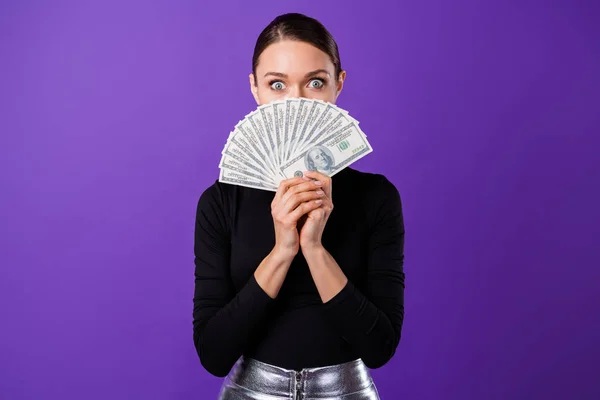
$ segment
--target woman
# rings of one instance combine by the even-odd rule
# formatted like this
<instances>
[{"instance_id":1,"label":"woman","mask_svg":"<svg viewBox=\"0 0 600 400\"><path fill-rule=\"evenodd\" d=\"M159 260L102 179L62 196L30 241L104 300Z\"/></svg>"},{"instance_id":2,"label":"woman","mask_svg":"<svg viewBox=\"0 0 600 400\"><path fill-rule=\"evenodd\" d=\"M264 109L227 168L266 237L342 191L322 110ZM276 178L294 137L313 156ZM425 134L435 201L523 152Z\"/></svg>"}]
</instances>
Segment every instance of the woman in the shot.
<instances>
[{"instance_id":1,"label":"woman","mask_svg":"<svg viewBox=\"0 0 600 400\"><path fill-rule=\"evenodd\" d=\"M400 338L404 312L404 277L403 266L404 228L400 196L394 185L382 175L361 172L348 167L331 178L319 171L307 171L304 176L282 181L276 193L215 182L199 197L195 233L194 343L203 366L210 374L225 378L219 399L303 399L318 398L353 399L379 399L378 392L368 369L385 365L395 353ZM251 92L259 105L289 97L315 98L335 103L347 74L341 67L337 46L330 34L318 21L300 14L287 14L278 17L267 26L257 40L250 79Z\"/></svg>"}]
</instances>

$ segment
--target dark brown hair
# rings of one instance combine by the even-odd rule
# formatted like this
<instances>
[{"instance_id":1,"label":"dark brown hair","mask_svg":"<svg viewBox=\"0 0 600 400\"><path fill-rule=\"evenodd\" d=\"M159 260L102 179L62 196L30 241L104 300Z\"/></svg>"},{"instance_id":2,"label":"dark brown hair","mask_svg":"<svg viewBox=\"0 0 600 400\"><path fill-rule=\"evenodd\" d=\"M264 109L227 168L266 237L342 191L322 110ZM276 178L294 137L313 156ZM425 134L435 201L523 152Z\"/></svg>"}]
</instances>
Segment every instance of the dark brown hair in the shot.
<instances>
[{"instance_id":1,"label":"dark brown hair","mask_svg":"<svg viewBox=\"0 0 600 400\"><path fill-rule=\"evenodd\" d=\"M324 52L329 55L335 68L336 80L342 70L338 47L332 35L318 20L299 13L287 13L277 17L262 31L257 40L254 50L252 62L252 71L256 83L256 69L260 55L270 45L284 39L300 41L313 45Z\"/></svg>"}]
</instances>

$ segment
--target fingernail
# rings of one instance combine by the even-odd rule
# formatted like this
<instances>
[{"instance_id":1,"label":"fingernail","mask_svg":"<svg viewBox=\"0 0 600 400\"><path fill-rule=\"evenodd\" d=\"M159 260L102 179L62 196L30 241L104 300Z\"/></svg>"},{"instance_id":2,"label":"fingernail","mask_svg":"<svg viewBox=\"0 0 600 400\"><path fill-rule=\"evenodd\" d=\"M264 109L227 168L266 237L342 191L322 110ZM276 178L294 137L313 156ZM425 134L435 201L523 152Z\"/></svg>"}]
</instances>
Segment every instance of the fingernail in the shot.
<instances>
[{"instance_id":1,"label":"fingernail","mask_svg":"<svg viewBox=\"0 0 600 400\"><path fill-rule=\"evenodd\" d=\"M319 199L319 200L314 201L318 204L321 204L323 201Z\"/></svg>"},{"instance_id":2,"label":"fingernail","mask_svg":"<svg viewBox=\"0 0 600 400\"><path fill-rule=\"evenodd\" d=\"M321 186L323 183L320 181L314 181L314 184L318 186Z\"/></svg>"},{"instance_id":3,"label":"fingernail","mask_svg":"<svg viewBox=\"0 0 600 400\"><path fill-rule=\"evenodd\" d=\"M319 195L325 194L324 193L324 191L320 190L319 190L315 192Z\"/></svg>"}]
</instances>

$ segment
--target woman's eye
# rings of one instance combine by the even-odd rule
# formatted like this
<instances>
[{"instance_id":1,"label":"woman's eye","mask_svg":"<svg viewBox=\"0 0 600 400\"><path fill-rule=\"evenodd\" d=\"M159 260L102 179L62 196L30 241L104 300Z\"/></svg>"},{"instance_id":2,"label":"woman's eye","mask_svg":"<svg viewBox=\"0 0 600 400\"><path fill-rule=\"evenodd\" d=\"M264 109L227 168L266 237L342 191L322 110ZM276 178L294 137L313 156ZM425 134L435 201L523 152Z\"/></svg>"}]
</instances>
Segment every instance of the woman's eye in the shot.
<instances>
[{"instance_id":1,"label":"woman's eye","mask_svg":"<svg viewBox=\"0 0 600 400\"><path fill-rule=\"evenodd\" d=\"M271 88L275 90L283 90L285 87L285 85L281 82L280 81L276 81L271 84Z\"/></svg>"},{"instance_id":2,"label":"woman's eye","mask_svg":"<svg viewBox=\"0 0 600 400\"><path fill-rule=\"evenodd\" d=\"M321 88L324 84L322 80L320 79L314 79L310 81L309 85L313 88Z\"/></svg>"}]
</instances>

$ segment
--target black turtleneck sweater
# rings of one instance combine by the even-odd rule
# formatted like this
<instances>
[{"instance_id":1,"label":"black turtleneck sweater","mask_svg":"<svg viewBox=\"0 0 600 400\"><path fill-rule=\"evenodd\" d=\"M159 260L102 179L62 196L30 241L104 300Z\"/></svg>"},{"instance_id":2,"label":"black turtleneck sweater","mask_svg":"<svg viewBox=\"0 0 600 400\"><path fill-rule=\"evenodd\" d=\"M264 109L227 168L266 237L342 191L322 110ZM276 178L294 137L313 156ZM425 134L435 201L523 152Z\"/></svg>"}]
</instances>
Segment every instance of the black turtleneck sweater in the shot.
<instances>
[{"instance_id":1,"label":"black turtleneck sweater","mask_svg":"<svg viewBox=\"0 0 600 400\"><path fill-rule=\"evenodd\" d=\"M198 201L195 228L195 286L193 302L193 339L201 363L208 372L219 377L226 376L241 355L284 368L299 370L305 368L337 364L360 358L370 368L380 368L394 355L401 336L404 313L404 226L400 196L395 186L383 175L361 172L348 167L332 177L332 195L334 207L323 233L322 242L348 278L348 283L335 297L325 303L321 300L301 250L293 261L278 295L275 299L270 298L256 282L253 272L276 244L270 205L275 193L216 182L205 190Z\"/></svg>"}]
</instances>

